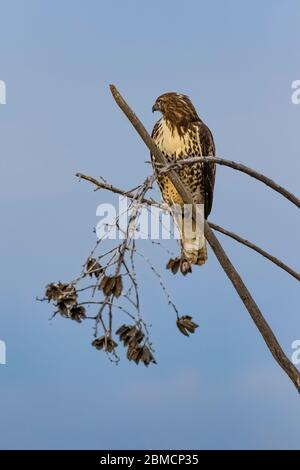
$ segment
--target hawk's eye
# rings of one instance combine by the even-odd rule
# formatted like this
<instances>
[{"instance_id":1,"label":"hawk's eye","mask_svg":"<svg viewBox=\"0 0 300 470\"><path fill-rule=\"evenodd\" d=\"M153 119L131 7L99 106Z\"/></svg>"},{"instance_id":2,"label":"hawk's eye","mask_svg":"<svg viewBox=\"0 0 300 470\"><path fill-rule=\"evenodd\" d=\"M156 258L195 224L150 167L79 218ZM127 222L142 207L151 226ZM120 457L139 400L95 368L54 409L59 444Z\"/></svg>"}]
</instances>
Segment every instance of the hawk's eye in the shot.
<instances>
[{"instance_id":1,"label":"hawk's eye","mask_svg":"<svg viewBox=\"0 0 300 470\"><path fill-rule=\"evenodd\" d=\"M153 106L152 109L153 112L157 111L161 111L162 110L161 103L162 105L161 101L157 100Z\"/></svg>"}]
</instances>

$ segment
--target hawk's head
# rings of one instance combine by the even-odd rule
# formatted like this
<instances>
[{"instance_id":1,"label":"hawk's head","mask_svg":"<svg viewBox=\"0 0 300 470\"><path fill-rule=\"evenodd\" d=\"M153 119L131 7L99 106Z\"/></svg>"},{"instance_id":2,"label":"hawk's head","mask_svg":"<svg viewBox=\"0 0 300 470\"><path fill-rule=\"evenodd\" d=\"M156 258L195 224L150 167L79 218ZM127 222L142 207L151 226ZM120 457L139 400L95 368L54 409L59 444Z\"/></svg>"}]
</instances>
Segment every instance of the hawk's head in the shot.
<instances>
[{"instance_id":1,"label":"hawk's head","mask_svg":"<svg viewBox=\"0 0 300 470\"><path fill-rule=\"evenodd\" d=\"M173 92L168 92L158 97L155 103L152 108L152 111L160 111L166 119L177 126L181 125L185 125L191 122L199 120L199 118L195 109L188 96L181 94Z\"/></svg>"}]
</instances>

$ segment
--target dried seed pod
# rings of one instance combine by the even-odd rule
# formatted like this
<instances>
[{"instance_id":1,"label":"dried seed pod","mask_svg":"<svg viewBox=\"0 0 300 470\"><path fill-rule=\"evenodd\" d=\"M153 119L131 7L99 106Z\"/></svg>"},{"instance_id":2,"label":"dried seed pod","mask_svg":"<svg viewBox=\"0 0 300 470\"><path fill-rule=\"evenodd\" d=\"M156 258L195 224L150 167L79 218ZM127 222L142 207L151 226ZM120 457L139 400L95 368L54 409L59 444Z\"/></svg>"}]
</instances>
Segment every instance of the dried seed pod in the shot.
<instances>
[{"instance_id":1,"label":"dried seed pod","mask_svg":"<svg viewBox=\"0 0 300 470\"><path fill-rule=\"evenodd\" d=\"M123 339L122 337L123 342L125 347L129 345L134 337L136 333L136 327L134 326L130 328L126 334L127 335L121 335L125 338Z\"/></svg>"},{"instance_id":2,"label":"dried seed pod","mask_svg":"<svg viewBox=\"0 0 300 470\"><path fill-rule=\"evenodd\" d=\"M113 292L116 281L116 278L113 276L104 276L100 284L99 288L102 289L103 293L107 296L111 295Z\"/></svg>"},{"instance_id":3,"label":"dried seed pod","mask_svg":"<svg viewBox=\"0 0 300 470\"><path fill-rule=\"evenodd\" d=\"M190 333L194 333L196 329L199 325L193 322L191 316L187 316L183 317L183 323L185 327Z\"/></svg>"},{"instance_id":4,"label":"dried seed pod","mask_svg":"<svg viewBox=\"0 0 300 470\"><path fill-rule=\"evenodd\" d=\"M139 362L143 362L147 367L152 361L152 363L156 363L156 362L151 352L147 346L142 346L144 347L138 346L129 346L128 349L127 353L127 357L129 361L134 361L137 365Z\"/></svg>"},{"instance_id":5,"label":"dried seed pod","mask_svg":"<svg viewBox=\"0 0 300 470\"><path fill-rule=\"evenodd\" d=\"M62 296L62 297L61 301L65 303L66 306L70 309L74 306L78 305L77 304L77 296L71 295L73 296Z\"/></svg>"},{"instance_id":6,"label":"dried seed pod","mask_svg":"<svg viewBox=\"0 0 300 470\"><path fill-rule=\"evenodd\" d=\"M99 278L103 272L103 269L99 262L94 258L91 258L87 260L86 265L86 269L87 273L91 278L94 274L95 277Z\"/></svg>"},{"instance_id":7,"label":"dried seed pod","mask_svg":"<svg viewBox=\"0 0 300 470\"><path fill-rule=\"evenodd\" d=\"M128 327L129 329L129 326L124 324L116 330L116 334L119 335L121 335Z\"/></svg>"},{"instance_id":8,"label":"dried seed pod","mask_svg":"<svg viewBox=\"0 0 300 470\"><path fill-rule=\"evenodd\" d=\"M129 344L133 346L137 346L143 339L144 338L144 334L142 330L137 328L135 328L135 332L133 332L130 336L129 340Z\"/></svg>"},{"instance_id":9,"label":"dried seed pod","mask_svg":"<svg viewBox=\"0 0 300 470\"><path fill-rule=\"evenodd\" d=\"M60 314L64 317L68 317L69 313L69 308L65 303L64 301L58 301L56 305L58 309Z\"/></svg>"},{"instance_id":10,"label":"dried seed pod","mask_svg":"<svg viewBox=\"0 0 300 470\"><path fill-rule=\"evenodd\" d=\"M141 349L143 350L141 357L142 362L147 366L151 363L155 363L156 365L156 362L153 355L152 354L150 350L147 346L145 346Z\"/></svg>"},{"instance_id":11,"label":"dried seed pod","mask_svg":"<svg viewBox=\"0 0 300 470\"><path fill-rule=\"evenodd\" d=\"M137 332L137 328L135 326L131 325L122 325L116 332L117 336L118 334L121 342L122 341L124 344L124 346L127 346L131 341L133 339Z\"/></svg>"},{"instance_id":12,"label":"dried seed pod","mask_svg":"<svg viewBox=\"0 0 300 470\"><path fill-rule=\"evenodd\" d=\"M47 297L48 301L55 300L57 300L60 294L60 289L59 289L57 284L52 283L48 285L47 284L45 295Z\"/></svg>"},{"instance_id":13,"label":"dried seed pod","mask_svg":"<svg viewBox=\"0 0 300 470\"><path fill-rule=\"evenodd\" d=\"M127 338L130 337L130 332L132 328L131 326L127 326L120 335L120 339L125 345L125 341L127 341Z\"/></svg>"},{"instance_id":14,"label":"dried seed pod","mask_svg":"<svg viewBox=\"0 0 300 470\"><path fill-rule=\"evenodd\" d=\"M134 360L137 365L141 360L142 360L144 348L139 346L137 346L136 349L136 353L135 358Z\"/></svg>"},{"instance_id":15,"label":"dried seed pod","mask_svg":"<svg viewBox=\"0 0 300 470\"><path fill-rule=\"evenodd\" d=\"M64 298L64 299L69 298L75 298L76 300L77 295L75 287L71 284L66 284L62 283L58 282L60 283L53 283L49 284L46 288L45 296L47 297L49 301L52 300L56 301L61 299Z\"/></svg>"},{"instance_id":16,"label":"dried seed pod","mask_svg":"<svg viewBox=\"0 0 300 470\"><path fill-rule=\"evenodd\" d=\"M114 350L117 346L117 343L109 336L105 335L96 339L92 342L92 346L99 350L103 349L110 353L114 351Z\"/></svg>"},{"instance_id":17,"label":"dried seed pod","mask_svg":"<svg viewBox=\"0 0 300 470\"><path fill-rule=\"evenodd\" d=\"M92 347L93 345L96 349L100 350L103 349L105 340L105 336L101 336L103 337L100 337L96 339L92 342Z\"/></svg>"},{"instance_id":18,"label":"dried seed pod","mask_svg":"<svg viewBox=\"0 0 300 470\"><path fill-rule=\"evenodd\" d=\"M114 351L114 350L117 346L117 343L110 337L111 338L107 338L106 345L105 347L106 351L110 353Z\"/></svg>"},{"instance_id":19,"label":"dried seed pod","mask_svg":"<svg viewBox=\"0 0 300 470\"><path fill-rule=\"evenodd\" d=\"M183 316L179 318L178 318L176 322L176 324L181 333L185 335L185 336L189 336L189 333L194 333L196 329L199 325L198 325L192 321L192 317L190 316Z\"/></svg>"},{"instance_id":20,"label":"dried seed pod","mask_svg":"<svg viewBox=\"0 0 300 470\"><path fill-rule=\"evenodd\" d=\"M84 307L79 305L74 305L70 310L70 318L73 320L79 322L77 323L81 323L82 319L84 319L86 316L86 311Z\"/></svg>"},{"instance_id":21,"label":"dried seed pod","mask_svg":"<svg viewBox=\"0 0 300 470\"><path fill-rule=\"evenodd\" d=\"M139 360L138 356L141 354L142 350L142 348L138 347L130 347L129 345L127 353L127 357L129 361L133 360L134 361L138 364Z\"/></svg>"},{"instance_id":22,"label":"dried seed pod","mask_svg":"<svg viewBox=\"0 0 300 470\"><path fill-rule=\"evenodd\" d=\"M122 295L123 286L122 277L119 275L115 277L115 283L113 289L113 293L116 297L120 297L121 293Z\"/></svg>"},{"instance_id":23,"label":"dried seed pod","mask_svg":"<svg viewBox=\"0 0 300 470\"><path fill-rule=\"evenodd\" d=\"M134 325L123 325L117 329L116 334L119 335L120 341L122 341L125 347L128 346L127 355L128 360L135 361L137 365L139 362L143 362L147 366L151 363L156 363L154 358L149 348L145 345L141 346L140 344L144 338L144 334L142 330L138 326Z\"/></svg>"}]
</instances>

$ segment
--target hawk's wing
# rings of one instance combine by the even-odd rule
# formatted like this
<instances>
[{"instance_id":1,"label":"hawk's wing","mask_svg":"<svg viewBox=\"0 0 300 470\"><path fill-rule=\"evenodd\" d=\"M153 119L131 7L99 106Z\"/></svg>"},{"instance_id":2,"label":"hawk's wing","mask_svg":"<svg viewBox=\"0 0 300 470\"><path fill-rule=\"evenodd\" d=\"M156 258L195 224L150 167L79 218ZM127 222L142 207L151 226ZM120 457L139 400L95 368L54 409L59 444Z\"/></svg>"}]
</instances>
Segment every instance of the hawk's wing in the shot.
<instances>
[{"instance_id":1,"label":"hawk's wing","mask_svg":"<svg viewBox=\"0 0 300 470\"><path fill-rule=\"evenodd\" d=\"M151 134L151 138L155 140L155 139L157 136L159 130L160 124L160 120L156 122L154 126ZM152 153L150 153L152 163L154 166L154 162ZM155 170L155 167L154 168Z\"/></svg>"},{"instance_id":2,"label":"hawk's wing","mask_svg":"<svg viewBox=\"0 0 300 470\"><path fill-rule=\"evenodd\" d=\"M203 177L205 208L205 218L207 218L210 213L212 208L216 169L216 163L205 162L202 164L203 172ZM195 123L198 129L201 148L201 153L203 157L208 156L215 156L215 146L213 137L211 132L209 128L201 121Z\"/></svg>"}]
</instances>

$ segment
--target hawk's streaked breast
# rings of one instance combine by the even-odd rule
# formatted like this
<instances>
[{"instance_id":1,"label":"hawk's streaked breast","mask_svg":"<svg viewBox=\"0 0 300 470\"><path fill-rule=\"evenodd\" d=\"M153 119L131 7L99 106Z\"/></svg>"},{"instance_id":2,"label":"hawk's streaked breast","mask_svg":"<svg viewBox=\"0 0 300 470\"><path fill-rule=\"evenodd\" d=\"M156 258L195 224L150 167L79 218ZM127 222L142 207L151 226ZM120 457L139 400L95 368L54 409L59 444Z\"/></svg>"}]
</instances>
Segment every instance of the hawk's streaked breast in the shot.
<instances>
[{"instance_id":1,"label":"hawk's streaked breast","mask_svg":"<svg viewBox=\"0 0 300 470\"><path fill-rule=\"evenodd\" d=\"M186 129L183 127L178 128L174 126L163 117L156 125L153 135L153 139L169 163L174 162L179 160L202 155L199 133L197 127L192 125ZM204 199L201 195L201 185L202 163L196 163L193 165L186 166L178 171L180 177L184 184L188 186L193 196L195 203L204 203ZM165 201L170 204L182 204L182 200L168 177L165 175L158 177L158 182Z\"/></svg>"},{"instance_id":2,"label":"hawk's streaked breast","mask_svg":"<svg viewBox=\"0 0 300 470\"><path fill-rule=\"evenodd\" d=\"M171 156L177 159L182 157L188 155L192 156L191 153L198 155L200 150L200 144L198 136L192 128L187 130L183 128L178 129L177 127L173 126L169 122L162 118L158 123L157 135L153 137L155 141L159 147L166 157Z\"/></svg>"}]
</instances>

